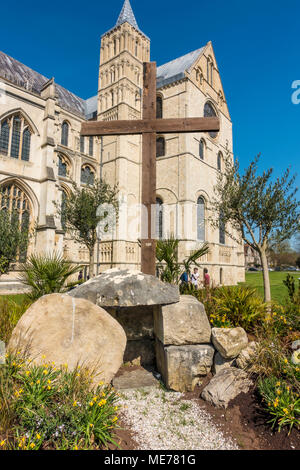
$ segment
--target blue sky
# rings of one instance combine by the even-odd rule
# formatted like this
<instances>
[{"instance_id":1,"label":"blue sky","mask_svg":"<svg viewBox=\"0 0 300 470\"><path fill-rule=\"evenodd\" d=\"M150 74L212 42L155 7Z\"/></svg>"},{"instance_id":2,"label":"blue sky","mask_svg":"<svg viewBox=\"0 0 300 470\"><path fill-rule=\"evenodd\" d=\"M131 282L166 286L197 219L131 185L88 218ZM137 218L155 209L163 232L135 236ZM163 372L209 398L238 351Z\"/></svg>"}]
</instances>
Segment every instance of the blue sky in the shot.
<instances>
[{"instance_id":1,"label":"blue sky","mask_svg":"<svg viewBox=\"0 0 300 470\"><path fill-rule=\"evenodd\" d=\"M296 183L300 186L300 161L299 157L300 105L291 104L292 82L300 79L300 63L299 30L300 0L287 0L283 2L264 0L217 0L211 1L187 0L183 1L173 0L130 0L139 26L151 39L151 59L161 64L202 46L212 40L234 126L234 150L244 167L257 153L262 152L262 168L274 167L276 176L281 174L287 166L291 166L293 172L299 173ZM28 1L2 2L0 11L2 19L0 33L0 49L48 77L54 76L56 81L83 98L96 95L100 44L100 36L114 25L122 7L123 0L97 1L91 0L85 3L75 0L71 2L54 0L50 2Z\"/></svg>"}]
</instances>

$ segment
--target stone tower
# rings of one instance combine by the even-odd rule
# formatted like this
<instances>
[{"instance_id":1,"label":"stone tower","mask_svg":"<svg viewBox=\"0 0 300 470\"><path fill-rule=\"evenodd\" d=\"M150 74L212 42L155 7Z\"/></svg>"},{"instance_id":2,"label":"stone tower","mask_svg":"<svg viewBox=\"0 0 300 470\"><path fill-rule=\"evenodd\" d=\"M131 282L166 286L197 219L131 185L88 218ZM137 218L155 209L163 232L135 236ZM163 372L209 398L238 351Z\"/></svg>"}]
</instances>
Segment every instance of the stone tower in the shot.
<instances>
[{"instance_id":1,"label":"stone tower","mask_svg":"<svg viewBox=\"0 0 300 470\"><path fill-rule=\"evenodd\" d=\"M129 0L125 0L122 10L115 26L101 37L101 45L98 96L98 120L130 120L141 119L141 113L142 105L141 101L143 82L143 62L150 62L150 40L139 28ZM141 136L120 136L106 137L102 139L101 164L103 178L112 185L118 183L120 199L124 203L123 208L120 212L120 221L112 242L106 245L106 253L112 267L116 265L138 267L140 260L139 247L137 241L139 237L139 220L136 209L141 200ZM121 223L124 216L124 224ZM125 229L129 224L129 230ZM132 216L132 223L129 222Z\"/></svg>"}]
</instances>

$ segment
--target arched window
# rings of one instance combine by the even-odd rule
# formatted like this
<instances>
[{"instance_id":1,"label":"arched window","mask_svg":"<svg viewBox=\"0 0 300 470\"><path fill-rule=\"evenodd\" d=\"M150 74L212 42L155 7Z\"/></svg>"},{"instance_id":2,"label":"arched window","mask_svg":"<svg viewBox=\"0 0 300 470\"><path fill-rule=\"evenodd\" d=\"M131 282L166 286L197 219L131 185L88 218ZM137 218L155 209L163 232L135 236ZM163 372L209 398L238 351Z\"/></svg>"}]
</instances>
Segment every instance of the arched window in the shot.
<instances>
[{"instance_id":1,"label":"arched window","mask_svg":"<svg viewBox=\"0 0 300 470\"><path fill-rule=\"evenodd\" d=\"M163 101L161 96L157 96L156 101L156 118L159 119L163 118Z\"/></svg>"},{"instance_id":2,"label":"arched window","mask_svg":"<svg viewBox=\"0 0 300 470\"><path fill-rule=\"evenodd\" d=\"M203 197L199 197L197 203L197 239L200 241L205 241L205 201Z\"/></svg>"},{"instance_id":3,"label":"arched window","mask_svg":"<svg viewBox=\"0 0 300 470\"><path fill-rule=\"evenodd\" d=\"M23 133L22 150L21 159L24 161L29 161L30 151L31 136L30 132L28 128L26 128Z\"/></svg>"},{"instance_id":4,"label":"arched window","mask_svg":"<svg viewBox=\"0 0 300 470\"><path fill-rule=\"evenodd\" d=\"M85 152L85 140L84 136L81 135L80 138L80 152L83 153Z\"/></svg>"},{"instance_id":5,"label":"arched window","mask_svg":"<svg viewBox=\"0 0 300 470\"><path fill-rule=\"evenodd\" d=\"M163 201L159 198L157 198L156 201L156 235L157 239L162 239L163 237Z\"/></svg>"},{"instance_id":6,"label":"arched window","mask_svg":"<svg viewBox=\"0 0 300 470\"><path fill-rule=\"evenodd\" d=\"M205 156L205 143L204 139L201 139L199 145L199 156L201 160L204 160Z\"/></svg>"},{"instance_id":7,"label":"arched window","mask_svg":"<svg viewBox=\"0 0 300 470\"><path fill-rule=\"evenodd\" d=\"M220 172L222 169L222 161L223 157L222 152L220 152L218 153L217 162L217 168Z\"/></svg>"},{"instance_id":8,"label":"arched window","mask_svg":"<svg viewBox=\"0 0 300 470\"><path fill-rule=\"evenodd\" d=\"M210 102L207 102L204 107L204 117L216 117L217 115L217 114L214 108ZM215 138L217 137L218 133L219 132L209 132L210 137Z\"/></svg>"},{"instance_id":9,"label":"arched window","mask_svg":"<svg viewBox=\"0 0 300 470\"><path fill-rule=\"evenodd\" d=\"M19 158L20 145L21 127L21 120L19 116L15 116L13 119L13 128L12 132L11 149L11 157L14 158Z\"/></svg>"},{"instance_id":10,"label":"arched window","mask_svg":"<svg viewBox=\"0 0 300 470\"><path fill-rule=\"evenodd\" d=\"M223 214L221 211L219 218L219 243L223 245L225 245L225 223Z\"/></svg>"},{"instance_id":11,"label":"arched window","mask_svg":"<svg viewBox=\"0 0 300 470\"><path fill-rule=\"evenodd\" d=\"M68 146L69 130L69 125L65 120L62 125L61 143L63 145L67 147Z\"/></svg>"},{"instance_id":12,"label":"arched window","mask_svg":"<svg viewBox=\"0 0 300 470\"><path fill-rule=\"evenodd\" d=\"M156 156L159 157L164 156L165 154L165 139L162 137L158 137L156 141Z\"/></svg>"},{"instance_id":13,"label":"arched window","mask_svg":"<svg viewBox=\"0 0 300 470\"><path fill-rule=\"evenodd\" d=\"M6 119L1 123L0 142L0 153L4 154L16 159L20 159L24 161L29 161L30 157L31 137L31 130L29 125L22 115L19 112Z\"/></svg>"},{"instance_id":14,"label":"arched window","mask_svg":"<svg viewBox=\"0 0 300 470\"><path fill-rule=\"evenodd\" d=\"M1 124L0 143L0 153L2 153L6 155L8 154L9 142L10 132L10 128L8 120L6 118Z\"/></svg>"},{"instance_id":15,"label":"arched window","mask_svg":"<svg viewBox=\"0 0 300 470\"><path fill-rule=\"evenodd\" d=\"M81 170L81 183L86 184L93 184L95 179L95 174L93 170L88 166L86 165L87 166L83 166Z\"/></svg>"},{"instance_id":16,"label":"arched window","mask_svg":"<svg viewBox=\"0 0 300 470\"><path fill-rule=\"evenodd\" d=\"M64 209L65 211L67 195L64 189L62 191L61 208L61 225L63 230L67 229L66 228L66 219Z\"/></svg>"},{"instance_id":17,"label":"arched window","mask_svg":"<svg viewBox=\"0 0 300 470\"><path fill-rule=\"evenodd\" d=\"M135 44L135 56L138 56L138 41L136 41Z\"/></svg>"},{"instance_id":18,"label":"arched window","mask_svg":"<svg viewBox=\"0 0 300 470\"><path fill-rule=\"evenodd\" d=\"M29 200L25 192L15 183L10 183L1 188L0 197L0 206L1 210L7 210L17 218L20 226L23 232L25 232L29 230L31 215L31 208ZM27 243L25 243L24 246L20 247L19 253L16 253L16 260L20 261L22 262L26 260L27 252Z\"/></svg>"},{"instance_id":19,"label":"arched window","mask_svg":"<svg viewBox=\"0 0 300 470\"><path fill-rule=\"evenodd\" d=\"M94 143L93 136L90 136L89 139L89 155L92 156L93 156L94 152Z\"/></svg>"},{"instance_id":20,"label":"arched window","mask_svg":"<svg viewBox=\"0 0 300 470\"><path fill-rule=\"evenodd\" d=\"M69 174L69 163L65 157L61 155L59 155L58 158L58 175L62 177L67 177Z\"/></svg>"}]
</instances>

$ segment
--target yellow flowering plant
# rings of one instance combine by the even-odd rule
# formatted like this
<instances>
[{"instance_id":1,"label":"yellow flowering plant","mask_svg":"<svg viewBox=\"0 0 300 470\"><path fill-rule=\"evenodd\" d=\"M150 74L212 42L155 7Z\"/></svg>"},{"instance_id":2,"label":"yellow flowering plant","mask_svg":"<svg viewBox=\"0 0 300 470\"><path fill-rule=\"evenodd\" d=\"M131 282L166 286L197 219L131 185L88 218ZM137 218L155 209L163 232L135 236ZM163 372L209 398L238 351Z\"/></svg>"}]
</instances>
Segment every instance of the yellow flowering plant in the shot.
<instances>
[{"instance_id":1,"label":"yellow flowering plant","mask_svg":"<svg viewBox=\"0 0 300 470\"><path fill-rule=\"evenodd\" d=\"M300 399L298 395L291 385L290 385L285 381L279 380L275 377L269 377L271 378L260 379L258 383L258 389L263 401L264 406L266 410L271 416L271 419L267 422L271 423L273 429L277 424L279 432L284 426L288 426L290 430L294 427L300 430Z\"/></svg>"}]
</instances>

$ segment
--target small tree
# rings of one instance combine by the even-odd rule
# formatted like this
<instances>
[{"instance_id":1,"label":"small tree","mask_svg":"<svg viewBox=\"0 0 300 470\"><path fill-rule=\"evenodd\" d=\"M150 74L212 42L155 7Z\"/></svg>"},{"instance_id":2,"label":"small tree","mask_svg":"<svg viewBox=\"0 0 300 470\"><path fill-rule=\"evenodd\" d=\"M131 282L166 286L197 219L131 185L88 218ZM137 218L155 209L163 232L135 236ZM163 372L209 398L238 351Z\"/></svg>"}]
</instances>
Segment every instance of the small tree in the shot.
<instances>
[{"instance_id":1,"label":"small tree","mask_svg":"<svg viewBox=\"0 0 300 470\"><path fill-rule=\"evenodd\" d=\"M19 214L15 211L10 212L5 208L1 208L0 213L0 276L8 272L11 264L19 255L19 258L26 253L29 239L29 234L28 225L21 227L19 219Z\"/></svg>"},{"instance_id":2,"label":"small tree","mask_svg":"<svg viewBox=\"0 0 300 470\"><path fill-rule=\"evenodd\" d=\"M273 168L258 175L258 164L260 156L259 154L244 172L240 174L238 160L234 164L230 158L226 158L224 172L219 175L215 190L215 197L212 204L212 210L218 214L222 214L222 221L240 234L236 238L231 229L226 231L227 235L239 242L239 236L259 254L263 270L264 292L265 301L271 301L271 296L267 252L274 242L281 243L291 238L299 228L300 220L300 203L295 197L297 190L294 186L295 176L291 176L289 168L280 179L272 180ZM219 227L219 216L212 218L212 224Z\"/></svg>"},{"instance_id":3,"label":"small tree","mask_svg":"<svg viewBox=\"0 0 300 470\"><path fill-rule=\"evenodd\" d=\"M71 236L75 241L86 246L89 252L89 272L92 277L94 273L94 253L97 240L97 227L100 222L107 218L108 224L110 223L108 211L102 214L98 210L106 204L112 205L117 216L118 212L118 201L117 197L118 191L117 186L112 187L103 180L96 180L83 186L78 187L74 181L72 184L72 189L65 199L63 204L59 206L55 202L58 212L61 217L63 227Z\"/></svg>"},{"instance_id":4,"label":"small tree","mask_svg":"<svg viewBox=\"0 0 300 470\"><path fill-rule=\"evenodd\" d=\"M178 248L180 240L171 237L164 240L158 240L156 246L156 257L160 264L161 262L161 272L160 277L162 281L173 284L177 283L182 269L181 265L178 261ZM192 266L199 266L198 260L203 256L209 252L209 248L206 242L202 247L197 250L192 251L189 257L183 260L184 271L185 271L190 275Z\"/></svg>"}]
</instances>

